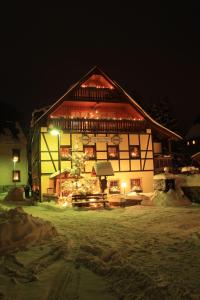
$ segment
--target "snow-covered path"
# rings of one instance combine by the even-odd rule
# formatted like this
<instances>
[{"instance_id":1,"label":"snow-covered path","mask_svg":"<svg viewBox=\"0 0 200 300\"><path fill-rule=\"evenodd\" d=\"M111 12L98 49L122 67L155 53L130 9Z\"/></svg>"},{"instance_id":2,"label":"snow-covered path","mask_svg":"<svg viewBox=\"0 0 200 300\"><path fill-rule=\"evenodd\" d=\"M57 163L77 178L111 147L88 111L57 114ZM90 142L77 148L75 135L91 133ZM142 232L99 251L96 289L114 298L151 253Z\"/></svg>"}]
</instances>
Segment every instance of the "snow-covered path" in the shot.
<instances>
[{"instance_id":1,"label":"snow-covered path","mask_svg":"<svg viewBox=\"0 0 200 300\"><path fill-rule=\"evenodd\" d=\"M60 234L60 238L40 247L34 247L24 252L20 251L14 256L29 270L34 266L38 269L36 281L22 282L13 283L7 273L1 276L0 287L10 300L16 291L19 296L16 300L24 300L29 293L28 299L38 299L39 294L41 299L79 299L83 300L96 299L100 300L129 299L200 299L200 254L200 206L166 208L137 206L107 210L86 211L82 209L81 211L69 208L61 209L52 204L44 203L38 206L23 207L27 212L52 222ZM9 284L13 288L5 291L5 287ZM47 253L46 259L44 253Z\"/></svg>"}]
</instances>

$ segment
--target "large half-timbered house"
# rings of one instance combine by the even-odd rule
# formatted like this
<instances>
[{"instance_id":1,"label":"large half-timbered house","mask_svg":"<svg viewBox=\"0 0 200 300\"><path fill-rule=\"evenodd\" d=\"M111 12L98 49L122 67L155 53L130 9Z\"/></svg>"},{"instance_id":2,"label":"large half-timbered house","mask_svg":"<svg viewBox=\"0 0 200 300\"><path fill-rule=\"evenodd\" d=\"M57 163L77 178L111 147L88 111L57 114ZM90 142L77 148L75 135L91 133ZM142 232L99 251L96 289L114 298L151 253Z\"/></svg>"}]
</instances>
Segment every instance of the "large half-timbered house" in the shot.
<instances>
[{"instance_id":1,"label":"large half-timbered house","mask_svg":"<svg viewBox=\"0 0 200 300\"><path fill-rule=\"evenodd\" d=\"M182 139L179 135L173 132L159 124L149 116L125 90L98 68L95 67L76 83L68 89L66 93L51 106L50 106L38 117L33 114L30 143L31 153L31 158L30 162L33 182L33 188L39 190L41 196L50 191L56 193L56 188L55 183L52 179L52 174L72 167L68 155L74 151L74 144L78 142L78 151L87 153L89 158L85 166L85 175L90 177L95 163L99 161L110 161L115 175L108 177L108 192L116 191L120 192L122 181L126 183L126 191L130 190L134 186L138 186L145 192L150 192L153 188L153 176L155 172L162 171L164 167L171 166L171 149L172 141ZM59 135L55 136L51 135L50 130L54 128L59 129Z\"/></svg>"}]
</instances>

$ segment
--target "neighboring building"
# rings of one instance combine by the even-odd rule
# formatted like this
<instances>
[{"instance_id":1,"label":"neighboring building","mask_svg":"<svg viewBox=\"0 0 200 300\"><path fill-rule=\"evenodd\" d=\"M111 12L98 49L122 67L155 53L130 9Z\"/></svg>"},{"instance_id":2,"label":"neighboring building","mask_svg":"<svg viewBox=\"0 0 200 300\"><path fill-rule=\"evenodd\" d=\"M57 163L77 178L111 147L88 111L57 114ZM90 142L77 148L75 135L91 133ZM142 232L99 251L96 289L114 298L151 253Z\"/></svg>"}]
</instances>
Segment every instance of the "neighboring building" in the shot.
<instances>
[{"instance_id":1,"label":"neighboring building","mask_svg":"<svg viewBox=\"0 0 200 300\"><path fill-rule=\"evenodd\" d=\"M93 176L92 172L95 161L110 161L115 175L108 178L109 192L119 192L124 190L124 182L126 182L126 192L136 186L140 187L145 192L150 192L153 188L153 176L155 172L163 171L163 167L172 167L172 141L183 139L179 135L159 124L154 120L114 81L98 68L95 67L76 83L68 89L66 93L44 112L36 117L33 113L29 149L31 149L31 168L33 184L33 189L39 190L41 196L49 191L56 191L55 181L50 176L54 173L60 170L69 169L72 167L69 158L69 154L73 153L75 144L78 144L80 153L87 152L89 159L85 166L85 174L90 177ZM49 132L54 128L59 129L60 133L58 136L54 136ZM121 191L121 184L123 180L123 188Z\"/></svg>"},{"instance_id":2,"label":"neighboring building","mask_svg":"<svg viewBox=\"0 0 200 300\"><path fill-rule=\"evenodd\" d=\"M198 123L196 123L190 128L185 137L186 143L188 147L189 153L192 155L200 151L200 124Z\"/></svg>"},{"instance_id":3,"label":"neighboring building","mask_svg":"<svg viewBox=\"0 0 200 300\"><path fill-rule=\"evenodd\" d=\"M192 158L192 161L193 165L194 165L200 169L200 152L196 152L198 153L193 154L191 158Z\"/></svg>"},{"instance_id":4,"label":"neighboring building","mask_svg":"<svg viewBox=\"0 0 200 300\"><path fill-rule=\"evenodd\" d=\"M27 160L27 143L26 138L19 124L20 123L6 121L1 124L0 137L0 191L7 191L10 187L15 186L23 186L27 184L28 167Z\"/></svg>"}]
</instances>

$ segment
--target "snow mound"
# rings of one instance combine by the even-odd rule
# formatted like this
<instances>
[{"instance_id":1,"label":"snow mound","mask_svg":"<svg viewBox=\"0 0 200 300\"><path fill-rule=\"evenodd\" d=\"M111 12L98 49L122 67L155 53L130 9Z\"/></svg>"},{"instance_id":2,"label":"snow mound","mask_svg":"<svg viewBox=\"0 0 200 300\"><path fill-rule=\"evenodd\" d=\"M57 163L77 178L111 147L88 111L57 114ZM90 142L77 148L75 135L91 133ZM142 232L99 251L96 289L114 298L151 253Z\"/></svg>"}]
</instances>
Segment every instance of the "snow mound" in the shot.
<instances>
[{"instance_id":1,"label":"snow mound","mask_svg":"<svg viewBox=\"0 0 200 300\"><path fill-rule=\"evenodd\" d=\"M164 207L171 206L187 206L192 204L190 200L179 190L168 189L170 190L168 192L160 191L156 190L153 194L151 198L152 204L156 206L166 206Z\"/></svg>"},{"instance_id":2,"label":"snow mound","mask_svg":"<svg viewBox=\"0 0 200 300\"><path fill-rule=\"evenodd\" d=\"M54 226L49 222L37 217L33 217L33 216L26 213L21 207L17 207L8 211L1 211L0 214L0 256L18 249L24 249L28 246L32 246L40 243L44 241L47 241L58 235L58 234Z\"/></svg>"},{"instance_id":3,"label":"snow mound","mask_svg":"<svg viewBox=\"0 0 200 300\"><path fill-rule=\"evenodd\" d=\"M15 187L13 188L12 188L9 190L7 195L5 196L4 201L13 201L11 202L20 201L24 201L25 199L23 197L23 188Z\"/></svg>"}]
</instances>

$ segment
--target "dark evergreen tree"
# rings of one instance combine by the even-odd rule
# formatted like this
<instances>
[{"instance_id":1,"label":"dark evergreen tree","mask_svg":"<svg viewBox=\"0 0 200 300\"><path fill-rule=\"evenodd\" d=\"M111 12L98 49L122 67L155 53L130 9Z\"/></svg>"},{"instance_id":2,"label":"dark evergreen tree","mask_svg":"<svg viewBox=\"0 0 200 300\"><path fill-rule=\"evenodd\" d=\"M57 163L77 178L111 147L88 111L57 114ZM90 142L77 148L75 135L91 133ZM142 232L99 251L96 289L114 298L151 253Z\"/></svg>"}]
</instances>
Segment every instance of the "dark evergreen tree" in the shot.
<instances>
[{"instance_id":1,"label":"dark evergreen tree","mask_svg":"<svg viewBox=\"0 0 200 300\"><path fill-rule=\"evenodd\" d=\"M173 111L169 100L168 97L164 97L155 102L149 107L148 111L151 117L155 120L162 125L175 132L177 132L179 131L178 127L178 123L176 119L173 115Z\"/></svg>"},{"instance_id":2,"label":"dark evergreen tree","mask_svg":"<svg viewBox=\"0 0 200 300\"><path fill-rule=\"evenodd\" d=\"M15 108L14 108L8 104L3 102L0 102L1 109L0 112L0 133L5 133L5 128L8 128L11 132L14 138L17 138L19 131L17 127L16 126L16 122L19 122L20 124L21 117L20 119L20 115Z\"/></svg>"}]
</instances>

